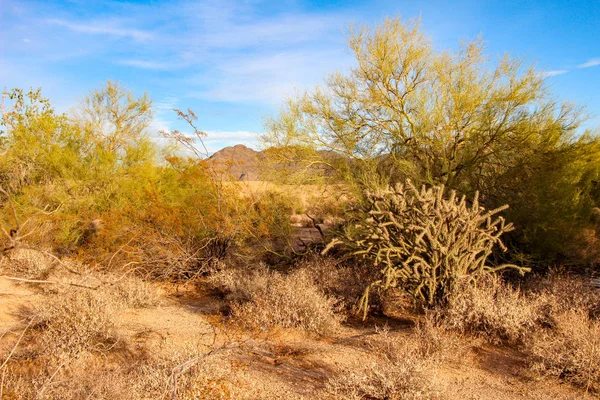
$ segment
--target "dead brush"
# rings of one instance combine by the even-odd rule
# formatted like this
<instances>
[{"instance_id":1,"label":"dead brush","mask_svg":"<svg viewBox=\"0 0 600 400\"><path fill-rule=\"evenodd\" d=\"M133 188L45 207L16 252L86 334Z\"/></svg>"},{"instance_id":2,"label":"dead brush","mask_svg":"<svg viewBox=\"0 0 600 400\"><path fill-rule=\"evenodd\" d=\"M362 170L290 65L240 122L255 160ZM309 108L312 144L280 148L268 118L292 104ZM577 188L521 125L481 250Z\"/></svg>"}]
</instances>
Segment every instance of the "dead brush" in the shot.
<instances>
[{"instance_id":1,"label":"dead brush","mask_svg":"<svg viewBox=\"0 0 600 400\"><path fill-rule=\"evenodd\" d=\"M305 270L323 292L330 296L344 300L345 304L349 307L354 306L360 298L373 275L372 271L363 264L343 262L332 257L328 257L316 255L312 255L301 261L297 266L298 269Z\"/></svg>"},{"instance_id":2,"label":"dead brush","mask_svg":"<svg viewBox=\"0 0 600 400\"><path fill-rule=\"evenodd\" d=\"M48 301L34 308L31 318L36 321L35 328L41 332L36 338L42 353L57 355L61 354L76 355L85 351L98 351L103 352L111 348L118 341L113 332L112 316L115 304L96 291L78 289L52 296Z\"/></svg>"},{"instance_id":3,"label":"dead brush","mask_svg":"<svg viewBox=\"0 0 600 400\"><path fill-rule=\"evenodd\" d=\"M532 331L536 328L539 317L540 301L537 297L524 296L520 290L513 288L502 282L501 278L495 275L489 274L474 284L464 282L450 299L447 306L442 312L443 320L447 327L463 333L469 333L484 337L488 341L497 344L504 343L521 345L527 342Z\"/></svg>"},{"instance_id":4,"label":"dead brush","mask_svg":"<svg viewBox=\"0 0 600 400\"><path fill-rule=\"evenodd\" d=\"M69 365L61 365L61 360L53 359L54 363L32 376L17 368L9 369L4 376L3 400L29 399L34 400L80 400L85 399L120 400L173 399L208 400L230 400L256 398L255 388L245 379L243 370L239 368L226 357L214 356L207 357L178 376L178 391L173 393L173 371L187 361L197 356L197 352L191 349L183 349L159 356L149 355L133 359L129 356L124 362L116 363L90 353L71 358Z\"/></svg>"},{"instance_id":5,"label":"dead brush","mask_svg":"<svg viewBox=\"0 0 600 400\"><path fill-rule=\"evenodd\" d=\"M5 257L2 259L0 271L16 276L27 279L44 279L51 268L52 261L48 256L36 250L30 249L16 248L7 253Z\"/></svg>"},{"instance_id":6,"label":"dead brush","mask_svg":"<svg viewBox=\"0 0 600 400\"><path fill-rule=\"evenodd\" d=\"M591 320L586 310L573 309L554 316L555 326L550 329L540 329L532 336L529 349L533 357L532 370L539 373L552 375L573 383L586 389L586 391L600 392L600 322L596 320Z\"/></svg>"},{"instance_id":7,"label":"dead brush","mask_svg":"<svg viewBox=\"0 0 600 400\"><path fill-rule=\"evenodd\" d=\"M543 313L547 316L545 323L549 325L553 325L552 316L573 310L585 310L591 319L600 317L600 290L593 287L589 279L571 274L561 270L555 270L543 276L533 276L526 280L523 289L543 299Z\"/></svg>"},{"instance_id":8,"label":"dead brush","mask_svg":"<svg viewBox=\"0 0 600 400\"><path fill-rule=\"evenodd\" d=\"M107 295L113 297L114 302L126 308L144 308L157 306L161 301L160 295L156 288L150 283L136 276L123 276L112 282L105 279L107 283L106 288Z\"/></svg>"},{"instance_id":9,"label":"dead brush","mask_svg":"<svg viewBox=\"0 0 600 400\"><path fill-rule=\"evenodd\" d=\"M434 398L435 393L427 376L426 368L418 359L408 356L404 360L397 362L391 362L385 359L379 362L373 362L358 371L345 371L334 378L329 380L326 385L324 398L351 400L361 400L365 399L382 400L427 399Z\"/></svg>"},{"instance_id":10,"label":"dead brush","mask_svg":"<svg viewBox=\"0 0 600 400\"><path fill-rule=\"evenodd\" d=\"M307 271L298 270L286 275L271 270L261 264L255 269L250 271L234 270L224 270L214 275L210 280L225 293L231 305L231 314L234 320L251 329L261 329L278 327L285 328L298 328L317 335L323 335L333 332L338 328L343 317L336 312L338 302L335 298L325 295L315 283L314 279Z\"/></svg>"},{"instance_id":11,"label":"dead brush","mask_svg":"<svg viewBox=\"0 0 600 400\"><path fill-rule=\"evenodd\" d=\"M436 398L437 392L432 378L435 374L437 365L450 354L448 344L453 343L443 341L444 336L442 332L433 325L428 323L417 328L414 335L409 338L403 335L393 334L387 329L379 330L376 335L368 339L367 344L371 354L377 354L378 358L358 368L343 370L340 374L327 381L323 397L350 400L374 399L379 400L421 399ZM430 342L433 337L434 341Z\"/></svg>"}]
</instances>

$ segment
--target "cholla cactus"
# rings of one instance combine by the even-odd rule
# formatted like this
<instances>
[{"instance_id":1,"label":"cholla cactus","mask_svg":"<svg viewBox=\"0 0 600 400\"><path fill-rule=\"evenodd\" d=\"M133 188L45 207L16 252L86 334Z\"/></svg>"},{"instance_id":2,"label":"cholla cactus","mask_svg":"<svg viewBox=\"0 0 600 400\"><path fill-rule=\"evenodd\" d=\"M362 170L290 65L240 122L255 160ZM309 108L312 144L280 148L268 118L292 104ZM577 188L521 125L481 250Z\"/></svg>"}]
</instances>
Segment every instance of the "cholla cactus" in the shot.
<instances>
[{"instance_id":1,"label":"cholla cactus","mask_svg":"<svg viewBox=\"0 0 600 400\"><path fill-rule=\"evenodd\" d=\"M399 184L392 188L366 193L366 205L367 217L348 229L338 242L350 249L351 253L373 261L374 265L380 268L380 279L370 284L361 301L360 307L366 314L369 300L369 290L373 287L389 288L402 287L428 307L445 303L460 278L473 279L480 273L515 266L505 265L493 268L487 265L486 261L495 244L506 250L500 239L502 234L513 229L511 224L505 224L504 218L495 215L509 207L505 206L487 212L479 205L477 193L470 205L464 196L459 199L453 191L448 198L444 198L445 186L423 187L419 190L409 182L405 185Z\"/></svg>"}]
</instances>

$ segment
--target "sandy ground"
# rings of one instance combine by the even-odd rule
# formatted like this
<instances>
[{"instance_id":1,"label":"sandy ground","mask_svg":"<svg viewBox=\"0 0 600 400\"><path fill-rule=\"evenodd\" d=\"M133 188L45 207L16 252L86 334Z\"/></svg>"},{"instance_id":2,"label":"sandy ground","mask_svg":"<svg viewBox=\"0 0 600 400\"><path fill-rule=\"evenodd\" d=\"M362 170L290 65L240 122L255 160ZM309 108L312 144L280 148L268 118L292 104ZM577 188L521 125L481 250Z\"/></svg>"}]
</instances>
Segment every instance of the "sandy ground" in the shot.
<instances>
[{"instance_id":1,"label":"sandy ground","mask_svg":"<svg viewBox=\"0 0 600 400\"><path fill-rule=\"evenodd\" d=\"M259 399L313 399L328 379L341 369L363 365L374 356L365 346L365 338L376 333L370 327L346 326L336 336L318 340L307 336L300 332L285 330L263 334L252 334L229 329L219 321L222 299L191 286L164 291L161 304L156 307L122 311L114 319L120 335L132 345L150 352L169 352L179 348L196 348L201 351L228 343L240 343L238 348L230 355L244 370L244 379L252 384ZM580 390L552 379L531 380L526 371L524 356L514 350L486 345L479 341L464 339L464 355L457 361L444 363L433 378L436 387L440 389L440 399L550 399L559 400L592 398ZM45 295L30 285L0 278L0 332L9 332L0 339L0 349L9 349L23 328L22 309L44 301ZM411 328L397 323L391 334L409 336Z\"/></svg>"}]
</instances>

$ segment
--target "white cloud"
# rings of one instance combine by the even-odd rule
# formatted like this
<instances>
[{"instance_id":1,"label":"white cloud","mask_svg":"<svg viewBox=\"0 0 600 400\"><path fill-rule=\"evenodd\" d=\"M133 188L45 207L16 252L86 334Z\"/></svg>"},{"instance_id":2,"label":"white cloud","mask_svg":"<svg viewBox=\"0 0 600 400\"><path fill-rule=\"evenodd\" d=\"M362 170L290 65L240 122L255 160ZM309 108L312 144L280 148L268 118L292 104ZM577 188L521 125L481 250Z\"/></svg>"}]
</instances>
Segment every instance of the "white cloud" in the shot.
<instances>
[{"instance_id":1,"label":"white cloud","mask_svg":"<svg viewBox=\"0 0 600 400\"><path fill-rule=\"evenodd\" d=\"M584 63L577 66L577 68L587 68L591 67L598 66L600 65L600 58L593 58L595 59L591 59Z\"/></svg>"},{"instance_id":2,"label":"white cloud","mask_svg":"<svg viewBox=\"0 0 600 400\"><path fill-rule=\"evenodd\" d=\"M113 21L97 21L73 22L57 19L50 19L46 22L64 27L72 31L90 34L96 34L120 37L128 37L137 41L147 41L153 38L155 36L150 32L133 28L120 27L120 23Z\"/></svg>"},{"instance_id":3,"label":"white cloud","mask_svg":"<svg viewBox=\"0 0 600 400\"><path fill-rule=\"evenodd\" d=\"M224 148L229 146L233 146L238 144L242 144L254 149L258 149L258 133L247 131L225 131L209 130L204 132L208 135L202 139L207 149L209 154L211 154ZM160 135L159 131L164 130L169 131L168 124L164 124L164 121L157 120L151 127L150 134L153 141L161 146L165 146L169 144L169 140ZM196 145L200 152L204 154L204 150L194 134L187 132L182 132L187 136L196 140ZM152 126L158 127L162 127L162 129L156 131L152 130Z\"/></svg>"},{"instance_id":4,"label":"white cloud","mask_svg":"<svg viewBox=\"0 0 600 400\"><path fill-rule=\"evenodd\" d=\"M281 44L286 45L318 40L327 40L327 35L333 33L339 36L344 25L338 16L319 16L300 15L296 16L286 16L279 18L248 23L238 23L234 21L222 21L216 30L212 29L196 37L195 41L199 44L213 48L243 48Z\"/></svg>"},{"instance_id":5,"label":"white cloud","mask_svg":"<svg viewBox=\"0 0 600 400\"><path fill-rule=\"evenodd\" d=\"M564 74L568 72L568 70L550 70L552 71L547 71L541 72L541 76L544 77L550 77Z\"/></svg>"},{"instance_id":6,"label":"white cloud","mask_svg":"<svg viewBox=\"0 0 600 400\"><path fill-rule=\"evenodd\" d=\"M257 138L259 134L247 131L206 131L208 136L204 139L206 145L209 152L212 153L228 146L232 146L238 144L242 144L255 149L257 148Z\"/></svg>"},{"instance_id":7,"label":"white cloud","mask_svg":"<svg viewBox=\"0 0 600 400\"><path fill-rule=\"evenodd\" d=\"M153 61L136 60L130 59L132 60L122 60L117 62L122 65L129 66L137 68L153 70L171 70L181 68L181 66L174 63L159 62Z\"/></svg>"},{"instance_id":8,"label":"white cloud","mask_svg":"<svg viewBox=\"0 0 600 400\"><path fill-rule=\"evenodd\" d=\"M329 73L341 68L347 67L350 58L340 49L331 48L326 50L314 50L310 49L258 55L254 54L246 54L222 60L207 74L200 74L194 77L191 81L204 88L192 94L196 97L208 100L215 100L229 102L257 102L269 105L278 105L289 95L293 95L296 89L303 90L321 81Z\"/></svg>"},{"instance_id":9,"label":"white cloud","mask_svg":"<svg viewBox=\"0 0 600 400\"><path fill-rule=\"evenodd\" d=\"M160 131L165 131L169 132L170 130L170 125L173 123L160 117L154 117L147 130L149 132L150 136L160 136Z\"/></svg>"},{"instance_id":10,"label":"white cloud","mask_svg":"<svg viewBox=\"0 0 600 400\"><path fill-rule=\"evenodd\" d=\"M176 105L180 102L179 98L172 96L168 97L164 97L161 101L155 102L153 103L154 109L159 110L157 111L162 112L166 111L172 113L174 108L176 108Z\"/></svg>"}]
</instances>

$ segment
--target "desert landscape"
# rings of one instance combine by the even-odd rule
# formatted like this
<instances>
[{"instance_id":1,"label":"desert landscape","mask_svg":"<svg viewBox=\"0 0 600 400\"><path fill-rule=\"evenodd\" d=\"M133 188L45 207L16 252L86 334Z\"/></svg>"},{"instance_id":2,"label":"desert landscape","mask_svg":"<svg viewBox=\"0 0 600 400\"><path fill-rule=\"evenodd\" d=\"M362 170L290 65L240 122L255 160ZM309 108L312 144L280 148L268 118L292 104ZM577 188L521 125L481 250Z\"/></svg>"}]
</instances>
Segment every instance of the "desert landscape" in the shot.
<instances>
[{"instance_id":1,"label":"desert landscape","mask_svg":"<svg viewBox=\"0 0 600 400\"><path fill-rule=\"evenodd\" d=\"M33 399L307 399L388 400L413 399L594 399L600 396L600 138L582 109L553 95L549 75L518 58L488 56L482 39L462 42L456 51L440 51L428 36L420 20L388 16L376 24L350 27L346 39L353 62L348 70L332 73L319 85L288 97L265 121L254 146L238 143L215 150L200 114L190 108L170 107L178 127L157 129L155 113L166 107L112 79L79 98L77 107L59 113L41 89L6 88L2 94L0 146L0 400ZM139 31L120 30L112 35L145 39Z\"/></svg>"}]
</instances>

